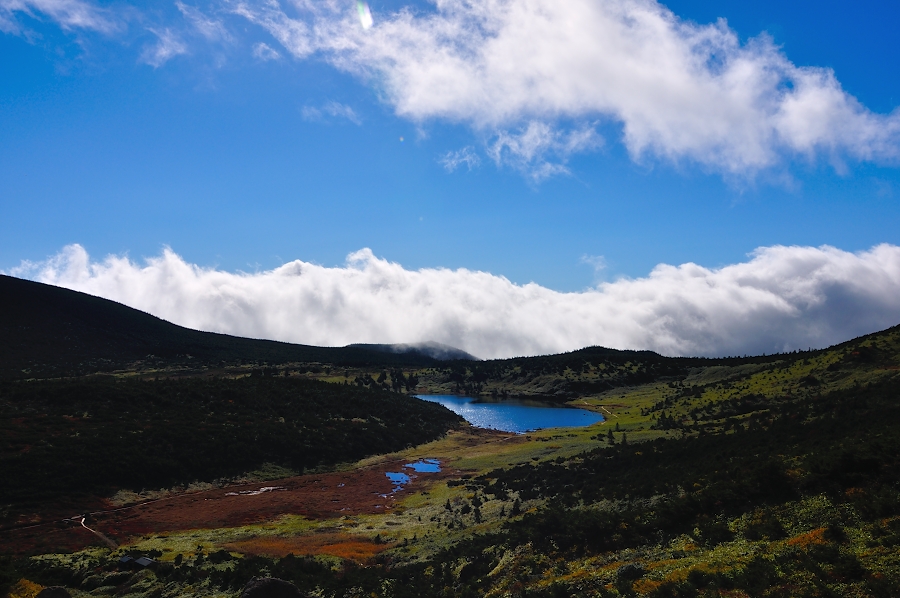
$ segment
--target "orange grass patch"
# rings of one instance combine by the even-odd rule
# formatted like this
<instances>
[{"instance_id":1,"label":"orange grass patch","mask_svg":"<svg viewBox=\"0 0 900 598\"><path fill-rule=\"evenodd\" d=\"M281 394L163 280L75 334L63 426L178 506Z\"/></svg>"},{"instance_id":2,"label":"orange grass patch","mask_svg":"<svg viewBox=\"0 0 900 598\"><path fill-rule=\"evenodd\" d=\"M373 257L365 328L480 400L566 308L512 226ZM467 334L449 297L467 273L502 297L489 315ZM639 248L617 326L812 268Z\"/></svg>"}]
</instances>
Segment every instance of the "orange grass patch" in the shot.
<instances>
[{"instance_id":1,"label":"orange grass patch","mask_svg":"<svg viewBox=\"0 0 900 598\"><path fill-rule=\"evenodd\" d=\"M327 555L362 563L371 560L375 555L393 546L387 543L378 543L355 535L331 533L333 534L315 534L291 537L260 537L229 543L222 546L227 550L244 554L284 557L290 554L308 556Z\"/></svg>"},{"instance_id":2,"label":"orange grass patch","mask_svg":"<svg viewBox=\"0 0 900 598\"><path fill-rule=\"evenodd\" d=\"M825 528L819 528L795 537L787 541L787 544L793 546L799 546L805 548L812 545L819 545L827 543L824 537Z\"/></svg>"},{"instance_id":3,"label":"orange grass patch","mask_svg":"<svg viewBox=\"0 0 900 598\"><path fill-rule=\"evenodd\" d=\"M680 563L680 559L666 559L648 563L647 567L650 571L675 565Z\"/></svg>"},{"instance_id":4,"label":"orange grass patch","mask_svg":"<svg viewBox=\"0 0 900 598\"><path fill-rule=\"evenodd\" d=\"M35 598L37 595L44 587L22 577L10 590L7 598Z\"/></svg>"},{"instance_id":5,"label":"orange grass patch","mask_svg":"<svg viewBox=\"0 0 900 598\"><path fill-rule=\"evenodd\" d=\"M607 563L596 567L595 571L610 571L615 570L624 565L628 563L628 561L617 561L615 562Z\"/></svg>"},{"instance_id":6,"label":"orange grass patch","mask_svg":"<svg viewBox=\"0 0 900 598\"><path fill-rule=\"evenodd\" d=\"M648 594L654 591L661 586L663 582L659 581L650 580L644 579L639 579L634 583L633 587L634 591L640 594Z\"/></svg>"},{"instance_id":7,"label":"orange grass patch","mask_svg":"<svg viewBox=\"0 0 900 598\"><path fill-rule=\"evenodd\" d=\"M706 563L699 563L693 565L687 566L683 568L672 571L666 577L664 581L677 583L686 581L688 576L691 571L696 570L700 571L704 573L713 575L718 573L722 570L721 567L713 567Z\"/></svg>"}]
</instances>

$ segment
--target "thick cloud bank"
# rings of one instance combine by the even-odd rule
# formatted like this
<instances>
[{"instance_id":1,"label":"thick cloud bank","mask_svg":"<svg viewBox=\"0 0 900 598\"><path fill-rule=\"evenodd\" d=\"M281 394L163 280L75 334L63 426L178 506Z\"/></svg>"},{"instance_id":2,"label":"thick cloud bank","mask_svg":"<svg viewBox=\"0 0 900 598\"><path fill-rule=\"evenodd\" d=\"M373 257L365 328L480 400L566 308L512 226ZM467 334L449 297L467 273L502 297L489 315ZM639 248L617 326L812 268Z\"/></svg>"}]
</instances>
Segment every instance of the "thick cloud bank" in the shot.
<instances>
[{"instance_id":1,"label":"thick cloud bank","mask_svg":"<svg viewBox=\"0 0 900 598\"><path fill-rule=\"evenodd\" d=\"M271 271L250 274L225 272L189 264L169 249L140 265L124 257L111 256L95 263L80 245L71 245L43 263L23 263L12 274L109 298L191 328L318 345L439 341L485 358L560 352L591 345L654 350L667 355L724 355L768 353L799 348L822 347L900 323L900 247L884 244L856 254L829 247L766 247L753 253L749 261L713 270L690 263L677 266L659 265L646 278L617 280L579 293L560 293L536 284L517 285L498 275L467 270L427 269L412 271L375 256L367 248L350 255L345 266L328 268L296 260Z\"/></svg>"}]
</instances>

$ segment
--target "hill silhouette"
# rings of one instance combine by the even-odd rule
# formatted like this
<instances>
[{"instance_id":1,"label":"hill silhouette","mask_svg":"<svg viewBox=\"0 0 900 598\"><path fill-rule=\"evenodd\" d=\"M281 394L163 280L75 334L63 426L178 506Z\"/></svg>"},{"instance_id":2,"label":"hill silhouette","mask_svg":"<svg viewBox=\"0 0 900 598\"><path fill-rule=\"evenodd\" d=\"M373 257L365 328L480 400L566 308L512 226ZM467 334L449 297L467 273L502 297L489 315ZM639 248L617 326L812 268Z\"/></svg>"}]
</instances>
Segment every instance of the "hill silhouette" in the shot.
<instances>
[{"instance_id":1,"label":"hill silhouette","mask_svg":"<svg viewBox=\"0 0 900 598\"><path fill-rule=\"evenodd\" d=\"M189 329L115 302L55 286L0 275L0 379L42 378L81 375L132 367L139 361L150 367L183 365L202 366L231 365L240 363L279 364L295 362L314 362L345 366L369 366L382 367L435 364L439 361L419 350L393 352L356 346L342 347L320 347L244 338Z\"/></svg>"}]
</instances>

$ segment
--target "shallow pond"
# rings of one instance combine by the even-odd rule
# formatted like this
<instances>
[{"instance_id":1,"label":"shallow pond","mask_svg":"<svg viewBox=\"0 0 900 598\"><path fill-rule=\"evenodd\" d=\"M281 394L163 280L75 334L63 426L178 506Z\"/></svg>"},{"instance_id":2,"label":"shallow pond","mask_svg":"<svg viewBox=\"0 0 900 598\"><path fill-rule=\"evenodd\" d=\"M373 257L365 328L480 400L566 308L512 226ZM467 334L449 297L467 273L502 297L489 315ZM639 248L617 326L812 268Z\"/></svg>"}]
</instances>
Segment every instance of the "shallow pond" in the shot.
<instances>
[{"instance_id":1,"label":"shallow pond","mask_svg":"<svg viewBox=\"0 0 900 598\"><path fill-rule=\"evenodd\" d=\"M584 427L603 420L601 415L584 409L561 407L538 402L509 400L495 401L455 395L415 395L420 399L440 404L461 416L471 424L478 427L518 433L523 433L546 428L565 427Z\"/></svg>"},{"instance_id":2,"label":"shallow pond","mask_svg":"<svg viewBox=\"0 0 900 598\"><path fill-rule=\"evenodd\" d=\"M410 476L404 473L400 472L386 472L385 474L392 483L392 493L400 490L407 484L411 481Z\"/></svg>"},{"instance_id":3,"label":"shallow pond","mask_svg":"<svg viewBox=\"0 0 900 598\"><path fill-rule=\"evenodd\" d=\"M440 461L435 459L421 459L413 463L404 464L404 469L410 469L418 473L436 473L441 471ZM392 485L391 493L395 493L403 489L411 480L411 476L403 472L385 472L386 477L391 481Z\"/></svg>"},{"instance_id":4,"label":"shallow pond","mask_svg":"<svg viewBox=\"0 0 900 598\"><path fill-rule=\"evenodd\" d=\"M409 468L416 472L425 473L436 473L441 471L440 462L435 459L422 459L416 462L407 464L403 467Z\"/></svg>"}]
</instances>

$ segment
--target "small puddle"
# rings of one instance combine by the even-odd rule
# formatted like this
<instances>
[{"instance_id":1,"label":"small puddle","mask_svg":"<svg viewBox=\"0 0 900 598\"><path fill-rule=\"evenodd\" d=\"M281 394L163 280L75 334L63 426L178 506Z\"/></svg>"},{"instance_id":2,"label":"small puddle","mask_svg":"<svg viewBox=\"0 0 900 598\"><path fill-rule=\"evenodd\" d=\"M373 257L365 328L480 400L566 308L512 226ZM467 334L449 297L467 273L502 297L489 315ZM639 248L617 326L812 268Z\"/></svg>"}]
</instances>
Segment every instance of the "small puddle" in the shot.
<instances>
[{"instance_id":1,"label":"small puddle","mask_svg":"<svg viewBox=\"0 0 900 598\"><path fill-rule=\"evenodd\" d=\"M398 491L403 489L403 487L411 481L410 476L404 473L400 472L386 472L385 474L389 479L392 483L393 487L391 492L394 493Z\"/></svg>"},{"instance_id":2,"label":"small puddle","mask_svg":"<svg viewBox=\"0 0 900 598\"><path fill-rule=\"evenodd\" d=\"M441 471L440 462L435 459L422 459L413 463L404 464L404 469L411 469L417 473L436 473ZM386 477L390 480L393 486L390 494L395 493L403 489L412 479L409 474L401 472L385 472Z\"/></svg>"},{"instance_id":3,"label":"small puddle","mask_svg":"<svg viewBox=\"0 0 900 598\"><path fill-rule=\"evenodd\" d=\"M441 471L440 462L435 459L422 459L414 463L407 464L403 467L412 469L416 472L423 473L436 473Z\"/></svg>"},{"instance_id":4,"label":"small puddle","mask_svg":"<svg viewBox=\"0 0 900 598\"><path fill-rule=\"evenodd\" d=\"M285 490L287 488L278 486L279 487L263 487L257 490L251 490L235 492L230 492L226 493L226 496L253 496L261 494L268 492L281 490Z\"/></svg>"}]
</instances>

